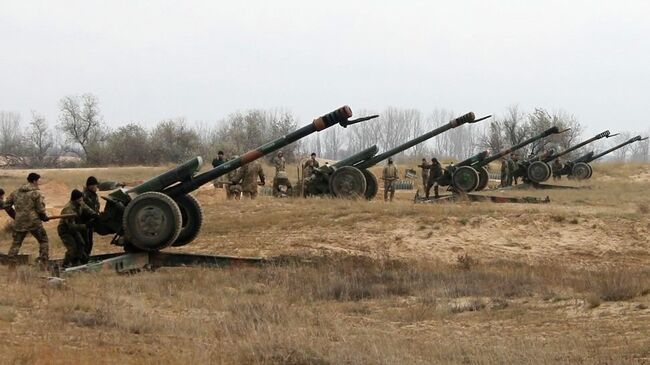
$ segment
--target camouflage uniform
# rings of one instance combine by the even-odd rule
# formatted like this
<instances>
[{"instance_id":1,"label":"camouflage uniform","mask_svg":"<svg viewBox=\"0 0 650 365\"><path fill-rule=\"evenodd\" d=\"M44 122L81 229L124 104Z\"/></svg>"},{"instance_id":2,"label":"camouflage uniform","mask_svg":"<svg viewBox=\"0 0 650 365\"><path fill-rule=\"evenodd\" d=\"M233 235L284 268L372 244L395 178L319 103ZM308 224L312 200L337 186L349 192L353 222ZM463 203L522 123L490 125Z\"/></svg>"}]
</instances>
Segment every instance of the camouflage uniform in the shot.
<instances>
[{"instance_id":1,"label":"camouflage uniform","mask_svg":"<svg viewBox=\"0 0 650 365\"><path fill-rule=\"evenodd\" d=\"M257 179L258 175L263 186L265 183L265 176L261 165L257 162L254 161L241 167L235 177L230 181L235 184L242 182L241 183L242 192L244 196L248 196L252 199L256 198L258 193L257 190Z\"/></svg>"},{"instance_id":2,"label":"camouflage uniform","mask_svg":"<svg viewBox=\"0 0 650 365\"><path fill-rule=\"evenodd\" d=\"M563 164L561 163L559 159L555 159L552 165L552 169L553 177L554 180L560 180L561 178L561 172L563 168Z\"/></svg>"},{"instance_id":3,"label":"camouflage uniform","mask_svg":"<svg viewBox=\"0 0 650 365\"><path fill-rule=\"evenodd\" d=\"M234 199L239 200L241 196L241 185L237 184L228 184L226 187L226 196L228 200ZM236 169L227 173L226 178L227 176L227 181L232 181L237 175L240 169Z\"/></svg>"},{"instance_id":4,"label":"camouflage uniform","mask_svg":"<svg viewBox=\"0 0 650 365\"><path fill-rule=\"evenodd\" d=\"M422 183L424 188L425 187L426 188L428 180L429 173L430 167L431 165L425 160L424 160L421 165L418 165L421 169Z\"/></svg>"},{"instance_id":5,"label":"camouflage uniform","mask_svg":"<svg viewBox=\"0 0 650 365\"><path fill-rule=\"evenodd\" d=\"M388 199L388 194L390 191L390 200L393 200L395 190L394 183L398 178L398 169L391 163L384 167L382 174L382 178L384 181L384 200L387 201Z\"/></svg>"},{"instance_id":6,"label":"camouflage uniform","mask_svg":"<svg viewBox=\"0 0 650 365\"><path fill-rule=\"evenodd\" d=\"M511 158L510 157L506 160L507 164L507 173L506 186L512 186L513 184L513 177L515 172L517 168L515 161Z\"/></svg>"},{"instance_id":7,"label":"camouflage uniform","mask_svg":"<svg viewBox=\"0 0 650 365\"><path fill-rule=\"evenodd\" d=\"M46 263L49 259L49 244L47 234L42 224L43 220L47 221L44 198L37 185L28 183L11 193L9 197L4 203L4 209L9 208L13 206L15 210L15 218L13 228L13 242L8 254L9 258L17 255L28 232L35 237L39 244L39 259L41 263Z\"/></svg>"},{"instance_id":8,"label":"camouflage uniform","mask_svg":"<svg viewBox=\"0 0 650 365\"><path fill-rule=\"evenodd\" d=\"M434 189L434 197L437 198L439 197L439 187L438 180L443 174L442 166L437 162L436 162L429 165L429 173L426 187L425 196L429 199L431 187L435 188Z\"/></svg>"},{"instance_id":9,"label":"camouflage uniform","mask_svg":"<svg viewBox=\"0 0 650 365\"><path fill-rule=\"evenodd\" d=\"M507 186L507 181L509 173L509 169L508 162L505 158L501 158L501 166L500 173L501 171L500 179L500 183L501 187L503 187Z\"/></svg>"},{"instance_id":10,"label":"camouflage uniform","mask_svg":"<svg viewBox=\"0 0 650 365\"><path fill-rule=\"evenodd\" d=\"M276 176L280 171L286 171L285 169L286 161L284 157L279 155L275 157L273 161L275 166L275 172Z\"/></svg>"},{"instance_id":11,"label":"camouflage uniform","mask_svg":"<svg viewBox=\"0 0 650 365\"><path fill-rule=\"evenodd\" d=\"M87 207L98 214L100 211L100 204L99 197L96 192L91 191L86 187L83 191L83 201ZM85 247L85 252L87 256L90 256L92 251L93 245L93 234L94 232L92 226L88 226L86 234ZM88 223L91 221L89 220L83 223Z\"/></svg>"},{"instance_id":12,"label":"camouflage uniform","mask_svg":"<svg viewBox=\"0 0 650 365\"><path fill-rule=\"evenodd\" d=\"M98 214L84 203L78 204L73 201L69 201L61 211L61 215L70 214L76 214L76 217L70 217L61 219L57 227L57 232L62 242L66 248L66 252L63 263L63 267L75 266L87 263L89 255L86 250L87 246L86 242L87 228L82 222L89 217L96 217Z\"/></svg>"},{"instance_id":13,"label":"camouflage uniform","mask_svg":"<svg viewBox=\"0 0 650 365\"><path fill-rule=\"evenodd\" d=\"M317 160L313 159L310 158L310 159L306 161L303 165L303 177L306 178L310 177L315 169L319 168L319 163Z\"/></svg>"}]
</instances>

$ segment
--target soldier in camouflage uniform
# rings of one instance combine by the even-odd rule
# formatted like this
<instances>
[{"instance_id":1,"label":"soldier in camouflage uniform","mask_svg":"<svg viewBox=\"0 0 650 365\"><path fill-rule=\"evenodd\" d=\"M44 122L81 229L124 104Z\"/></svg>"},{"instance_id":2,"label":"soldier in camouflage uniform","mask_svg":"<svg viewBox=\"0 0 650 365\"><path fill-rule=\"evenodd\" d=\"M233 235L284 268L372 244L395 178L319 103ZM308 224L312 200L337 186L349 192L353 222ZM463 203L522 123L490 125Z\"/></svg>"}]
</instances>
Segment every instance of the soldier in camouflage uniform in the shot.
<instances>
[{"instance_id":1,"label":"soldier in camouflage uniform","mask_svg":"<svg viewBox=\"0 0 650 365\"><path fill-rule=\"evenodd\" d=\"M509 173L508 160L504 157L501 158L500 177L500 186L503 187L507 186L507 181Z\"/></svg>"},{"instance_id":2,"label":"soldier in camouflage uniform","mask_svg":"<svg viewBox=\"0 0 650 365\"><path fill-rule=\"evenodd\" d=\"M100 203L98 194L97 194L99 182L94 176L89 176L86 182L86 185L83 191L83 201L87 207L97 213L101 212L100 211ZM90 226L91 221L85 221L88 225L85 242L86 244L85 248L85 252L86 256L90 256L92 251L93 245L93 228L91 224Z\"/></svg>"},{"instance_id":3,"label":"soldier in camouflage uniform","mask_svg":"<svg viewBox=\"0 0 650 365\"><path fill-rule=\"evenodd\" d=\"M438 179L443 176L443 172L442 167L438 160L436 158L432 158L429 167L429 173L425 191L425 195L428 200L430 195L430 191L433 186L434 189L434 198L439 198L439 188Z\"/></svg>"},{"instance_id":4,"label":"soldier in camouflage uniform","mask_svg":"<svg viewBox=\"0 0 650 365\"><path fill-rule=\"evenodd\" d=\"M18 254L24 240L28 233L35 237L39 244L39 261L42 268L46 268L49 258L49 246L47 234L43 226L43 222L49 221L45 208L44 196L39 189L40 174L30 173L27 178L28 183L13 191L3 205L6 210L10 211L13 207L15 214L13 229L13 242L7 256L13 258Z\"/></svg>"},{"instance_id":5,"label":"soldier in camouflage uniform","mask_svg":"<svg viewBox=\"0 0 650 365\"><path fill-rule=\"evenodd\" d=\"M228 182L225 188L226 192L226 196L228 200L234 199L239 201L241 197L241 185L229 183L238 175L239 169L235 169L227 173L226 178ZM231 160L240 157L238 156L231 156Z\"/></svg>"},{"instance_id":6,"label":"soldier in camouflage uniform","mask_svg":"<svg viewBox=\"0 0 650 365\"><path fill-rule=\"evenodd\" d=\"M265 185L265 176L261 166L258 162L254 161L241 167L236 175L231 180L232 185L241 183L241 187L243 195L255 199L258 193L257 188L258 186L257 179L259 175L261 185Z\"/></svg>"},{"instance_id":7,"label":"soldier in camouflage uniform","mask_svg":"<svg viewBox=\"0 0 650 365\"><path fill-rule=\"evenodd\" d=\"M506 186L512 186L513 178L515 174L515 171L517 171L517 164L512 158L512 156L508 156L508 160L507 158L506 162L508 165L508 175L506 178Z\"/></svg>"},{"instance_id":8,"label":"soldier in camouflage uniform","mask_svg":"<svg viewBox=\"0 0 650 365\"><path fill-rule=\"evenodd\" d=\"M556 158L552 164L552 168L553 180L561 180L561 172L563 168L563 165L559 158Z\"/></svg>"},{"instance_id":9,"label":"soldier in camouflage uniform","mask_svg":"<svg viewBox=\"0 0 650 365\"><path fill-rule=\"evenodd\" d=\"M57 232L62 242L66 248L66 252L63 262L63 267L77 266L88 262L87 243L86 241L88 232L88 228L83 222L87 221L98 216L98 214L84 203L84 197L83 193L76 189L71 192L70 200L61 211L61 215L75 214L77 217L67 217L60 220L57 228Z\"/></svg>"},{"instance_id":10,"label":"soldier in camouflage uniform","mask_svg":"<svg viewBox=\"0 0 650 365\"><path fill-rule=\"evenodd\" d=\"M303 165L303 177L305 178L309 178L312 174L315 169L319 168L319 163L316 159L316 153L311 153L310 159L306 161Z\"/></svg>"},{"instance_id":11,"label":"soldier in camouflage uniform","mask_svg":"<svg viewBox=\"0 0 650 365\"><path fill-rule=\"evenodd\" d=\"M429 175L430 165L424 157L422 160L422 164L417 166L421 168L422 183L424 188L426 189L427 184Z\"/></svg>"},{"instance_id":12,"label":"soldier in camouflage uniform","mask_svg":"<svg viewBox=\"0 0 650 365\"><path fill-rule=\"evenodd\" d=\"M394 182L398 180L398 170L394 164L392 158L389 158L387 164L384 168L382 172L382 178L384 181L384 201L388 201L389 197L389 191L390 193L390 201L393 201L395 190Z\"/></svg>"},{"instance_id":13,"label":"soldier in camouflage uniform","mask_svg":"<svg viewBox=\"0 0 650 365\"><path fill-rule=\"evenodd\" d=\"M273 160L273 161L275 168L275 175L282 171L286 171L285 169L286 161L283 155L283 151L278 151L277 155Z\"/></svg>"}]
</instances>

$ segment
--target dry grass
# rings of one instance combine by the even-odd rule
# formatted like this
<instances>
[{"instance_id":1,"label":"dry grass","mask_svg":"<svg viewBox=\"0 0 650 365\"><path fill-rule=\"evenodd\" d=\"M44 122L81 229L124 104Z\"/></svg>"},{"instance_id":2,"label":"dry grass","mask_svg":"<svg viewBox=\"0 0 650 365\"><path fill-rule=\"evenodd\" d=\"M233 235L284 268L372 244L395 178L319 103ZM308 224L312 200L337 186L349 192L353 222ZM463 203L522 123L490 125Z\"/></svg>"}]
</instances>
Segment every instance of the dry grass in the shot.
<instances>
[{"instance_id":1,"label":"dry grass","mask_svg":"<svg viewBox=\"0 0 650 365\"><path fill-rule=\"evenodd\" d=\"M107 356L125 363L184 363L193 362L279 364L396 363L525 363L628 362L646 355L642 347L648 344L638 321L647 320L649 314L641 310L631 311L624 316L595 316L590 324L581 319L591 311L616 309L581 302L602 290L593 273L552 266L534 266L513 262L478 263L470 272L439 262L408 262L344 255L329 255L288 260L264 267L217 270L205 269L177 269L127 276L109 274L72 276L63 288L49 289L38 275L25 268L13 274L2 269L5 279L1 286L4 296L0 309L0 323L11 322L13 337L30 336L35 329L38 335L24 344L10 344L4 335L0 347L12 346L13 352L2 351L2 362L48 362L46 356L53 356L64 362L88 363ZM650 288L650 273L624 270L608 273L617 277L637 277L637 286ZM533 331L543 319L547 331L563 332L564 341ZM600 329L614 325L627 335L616 340ZM549 292L562 293L562 298L552 301L545 300ZM634 303L623 302L622 308L631 308ZM648 301L646 297L635 296L629 299ZM491 327L481 326L485 321L493 323ZM600 353L593 348L609 349Z\"/></svg>"},{"instance_id":2,"label":"dry grass","mask_svg":"<svg viewBox=\"0 0 650 365\"><path fill-rule=\"evenodd\" d=\"M413 205L413 192L398 192L396 203L339 201L333 199L224 201L221 191L201 190L197 195L204 208L207 223L198 239L182 251L276 257L274 264L259 268L232 268L228 269L176 268L125 276L110 274L75 275L59 287L46 283L39 272L23 266L14 271L0 268L0 363L109 363L140 364L205 363L236 364L418 364L437 363L490 364L513 363L642 363L650 360L650 342L646 333L650 323L650 216L650 184L642 180L624 179L620 176L646 176L647 166L626 165L610 173L611 166L597 166L589 189L576 190L511 192L507 195L551 196L551 205L477 204ZM106 170L46 171L50 186L67 191L90 175L126 181L156 174L161 168L131 168ZM52 223L47 225L54 258L63 254ZM9 171L0 181L6 187L23 178L24 172ZM104 236L96 242L98 252L116 251ZM45 190L49 205L58 205L56 189ZM22 251L36 253L36 245L30 237ZM0 235L6 251L10 237Z\"/></svg>"}]
</instances>

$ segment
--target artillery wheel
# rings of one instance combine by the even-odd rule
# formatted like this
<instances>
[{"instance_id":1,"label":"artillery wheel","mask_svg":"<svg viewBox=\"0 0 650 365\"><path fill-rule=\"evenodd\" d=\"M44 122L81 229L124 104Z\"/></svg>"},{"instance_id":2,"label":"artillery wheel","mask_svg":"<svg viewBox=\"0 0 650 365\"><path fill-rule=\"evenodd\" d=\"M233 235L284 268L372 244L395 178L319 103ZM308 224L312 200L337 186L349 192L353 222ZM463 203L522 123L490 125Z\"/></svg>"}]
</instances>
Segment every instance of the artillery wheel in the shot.
<instances>
[{"instance_id":1,"label":"artillery wheel","mask_svg":"<svg viewBox=\"0 0 650 365\"><path fill-rule=\"evenodd\" d=\"M364 195L367 200L372 200L377 195L378 191L378 181L375 175L371 172L366 169L361 170L365 178L366 182L366 189Z\"/></svg>"},{"instance_id":2,"label":"artillery wheel","mask_svg":"<svg viewBox=\"0 0 650 365\"><path fill-rule=\"evenodd\" d=\"M549 179L552 172L550 166L546 163L542 161L535 161L528 166L527 172L527 176L529 180L535 183L541 183Z\"/></svg>"},{"instance_id":3,"label":"artillery wheel","mask_svg":"<svg viewBox=\"0 0 650 365\"><path fill-rule=\"evenodd\" d=\"M593 169L591 165L590 164L586 164L589 166L589 173L587 179L590 179L591 178L593 173Z\"/></svg>"},{"instance_id":4,"label":"artillery wheel","mask_svg":"<svg viewBox=\"0 0 650 365\"><path fill-rule=\"evenodd\" d=\"M488 185L489 181L489 174L486 168L483 166L477 170L479 177L479 183L477 189L476 187L476 191L480 191L485 189Z\"/></svg>"},{"instance_id":5,"label":"artillery wheel","mask_svg":"<svg viewBox=\"0 0 650 365\"><path fill-rule=\"evenodd\" d=\"M357 198L365 195L367 184L364 175L360 169L352 166L344 166L339 168L331 175L329 183L330 192L336 197L343 198Z\"/></svg>"},{"instance_id":6,"label":"artillery wheel","mask_svg":"<svg viewBox=\"0 0 650 365\"><path fill-rule=\"evenodd\" d=\"M572 174L577 180L581 180L588 179L590 175L590 166L586 163L582 162L578 162L573 166L572 170Z\"/></svg>"},{"instance_id":7,"label":"artillery wheel","mask_svg":"<svg viewBox=\"0 0 650 365\"><path fill-rule=\"evenodd\" d=\"M146 192L134 198L125 208L123 218L123 226L125 234L125 239L136 247L146 251L154 251L166 248L173 244L179 236L182 225L182 219L181 210L171 197L159 192Z\"/></svg>"},{"instance_id":8,"label":"artillery wheel","mask_svg":"<svg viewBox=\"0 0 650 365\"><path fill-rule=\"evenodd\" d=\"M177 247L183 246L193 241L197 237L200 232L202 225L203 214L201 206L194 196L187 194L178 197L174 200L181 211L182 221L181 229L178 237L171 246Z\"/></svg>"},{"instance_id":9,"label":"artillery wheel","mask_svg":"<svg viewBox=\"0 0 650 365\"><path fill-rule=\"evenodd\" d=\"M456 168L452 176L452 186L459 191L467 193L476 190L479 185L479 173L473 168L469 166L462 166L457 168Z\"/></svg>"}]
</instances>

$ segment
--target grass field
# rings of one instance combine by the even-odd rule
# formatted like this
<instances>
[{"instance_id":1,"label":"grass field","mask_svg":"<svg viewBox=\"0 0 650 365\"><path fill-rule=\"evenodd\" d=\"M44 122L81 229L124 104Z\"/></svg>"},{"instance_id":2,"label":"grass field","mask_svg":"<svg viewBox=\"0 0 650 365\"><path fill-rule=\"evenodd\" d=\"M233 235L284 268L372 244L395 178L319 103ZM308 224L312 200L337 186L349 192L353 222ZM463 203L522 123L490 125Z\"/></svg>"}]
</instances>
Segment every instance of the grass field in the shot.
<instances>
[{"instance_id":1,"label":"grass field","mask_svg":"<svg viewBox=\"0 0 650 365\"><path fill-rule=\"evenodd\" d=\"M176 251L281 258L264 267L241 267L225 269L172 268L126 276L110 273L74 275L60 285L50 285L38 270L20 266L16 271L0 268L0 363L19 364L82 363L166 364L179 363L258 364L419 364L440 363L473 364L530 363L539 364L650 363L650 165L595 165L594 179L580 185L580 190L493 191L502 195L550 197L550 205L475 203L449 204L412 204L414 191L399 191L394 203L316 199L273 199L265 196L255 201L225 201L223 191L206 187L195 193L205 212L204 230L195 242ZM60 211L72 187L80 186L91 173L102 179L136 181L165 170L146 167L44 171L44 189L50 214ZM22 182L26 171L2 171L0 184L6 191ZM64 253L53 223L46 223L54 258ZM96 242L97 252L116 252L106 236ZM11 240L7 232L0 234L1 250L7 251ZM36 242L28 238L22 252L36 253Z\"/></svg>"}]
</instances>

